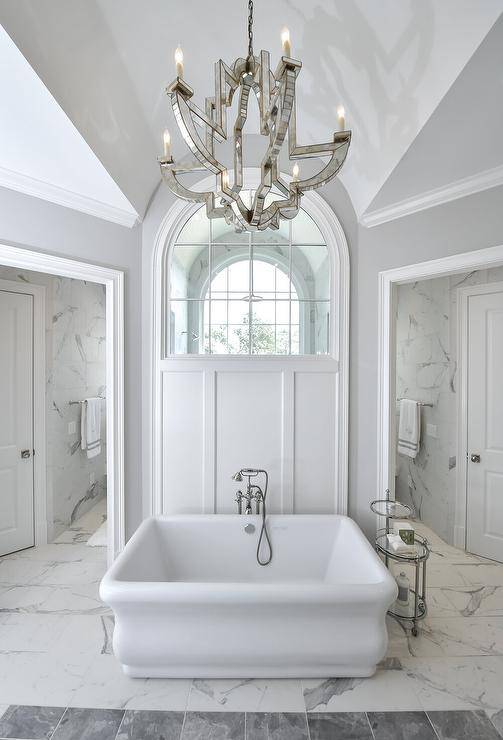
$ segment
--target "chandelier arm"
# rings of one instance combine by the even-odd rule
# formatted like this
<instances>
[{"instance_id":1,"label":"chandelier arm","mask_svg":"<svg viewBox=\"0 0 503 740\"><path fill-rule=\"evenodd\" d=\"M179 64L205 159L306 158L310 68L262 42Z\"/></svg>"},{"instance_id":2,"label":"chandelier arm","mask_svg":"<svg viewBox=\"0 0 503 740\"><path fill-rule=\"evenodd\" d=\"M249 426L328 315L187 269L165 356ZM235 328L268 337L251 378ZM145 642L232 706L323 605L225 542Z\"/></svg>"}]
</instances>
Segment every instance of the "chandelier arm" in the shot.
<instances>
[{"instance_id":1,"label":"chandelier arm","mask_svg":"<svg viewBox=\"0 0 503 740\"><path fill-rule=\"evenodd\" d=\"M298 181L296 184L297 188L302 192L309 190L316 189L332 180L337 174L343 165L345 161L349 147L350 140L347 144L335 148L330 159L324 168L318 173L310 178Z\"/></svg>"},{"instance_id":2,"label":"chandelier arm","mask_svg":"<svg viewBox=\"0 0 503 740\"><path fill-rule=\"evenodd\" d=\"M187 104L185 97L177 89L170 93L173 110L179 127L183 137L192 153L201 164L215 174L222 173L226 168L222 165L217 160L204 144L199 135L193 120L192 114Z\"/></svg>"}]
</instances>

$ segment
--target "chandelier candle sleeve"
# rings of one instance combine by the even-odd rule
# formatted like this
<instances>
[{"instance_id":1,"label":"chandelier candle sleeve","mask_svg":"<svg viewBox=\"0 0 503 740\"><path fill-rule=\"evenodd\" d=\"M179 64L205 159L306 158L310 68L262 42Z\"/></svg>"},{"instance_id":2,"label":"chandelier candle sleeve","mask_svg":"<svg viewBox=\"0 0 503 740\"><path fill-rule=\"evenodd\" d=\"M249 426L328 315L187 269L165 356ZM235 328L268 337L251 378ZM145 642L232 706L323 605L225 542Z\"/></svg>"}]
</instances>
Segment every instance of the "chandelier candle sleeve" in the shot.
<instances>
[{"instance_id":1,"label":"chandelier candle sleeve","mask_svg":"<svg viewBox=\"0 0 503 740\"><path fill-rule=\"evenodd\" d=\"M178 46L175 52L175 56L176 72L178 78L183 78L184 73L183 58L183 52L180 46Z\"/></svg>"},{"instance_id":2,"label":"chandelier candle sleeve","mask_svg":"<svg viewBox=\"0 0 503 740\"><path fill-rule=\"evenodd\" d=\"M343 106L339 106L337 109L337 113L339 125L339 131L343 132L344 130L345 132L345 110Z\"/></svg>"},{"instance_id":3,"label":"chandelier candle sleeve","mask_svg":"<svg viewBox=\"0 0 503 740\"><path fill-rule=\"evenodd\" d=\"M173 192L180 198L206 205L207 218L222 219L238 231L260 231L279 228L281 219L291 220L298 214L304 192L321 187L335 177L344 164L351 141L351 132L345 130L344 110L338 109L339 129L321 143L302 145L297 142L295 86L303 63L292 58L289 29L282 29L283 54L274 71L271 67L270 52L262 49L257 55L253 51L253 0L248 0L248 44L246 57L238 57L231 66L221 59L215 64L215 89L200 108L194 100L194 91L183 78L183 53L179 46L175 53L177 77L166 89L182 138L189 148L189 156L178 162L171 160L171 149L164 139L164 157L159 158L162 177ZM249 99L256 96L260 119L260 134L267 139L260 164L261 182L253 192L251 204L243 195L249 191L244 175L246 139L244 135L249 112ZM207 191L193 190L181 180L182 176L198 172L211 172L215 177L215 187ZM315 158L322 163L317 173L301 179L298 159ZM233 164L220 160L216 145L230 139ZM279 159L282 149L286 149L287 158L294 164L291 178L282 175ZM229 112L236 97L238 101L235 119L228 125ZM233 184L230 188L228 172L233 170Z\"/></svg>"},{"instance_id":4,"label":"chandelier candle sleeve","mask_svg":"<svg viewBox=\"0 0 503 740\"><path fill-rule=\"evenodd\" d=\"M163 139L164 157L167 159L171 159L171 137L169 131L166 129L163 134Z\"/></svg>"},{"instance_id":5,"label":"chandelier candle sleeve","mask_svg":"<svg viewBox=\"0 0 503 740\"><path fill-rule=\"evenodd\" d=\"M288 28L284 28L282 31L281 36L283 52L283 55L287 57L291 57L291 48L290 33Z\"/></svg>"}]
</instances>

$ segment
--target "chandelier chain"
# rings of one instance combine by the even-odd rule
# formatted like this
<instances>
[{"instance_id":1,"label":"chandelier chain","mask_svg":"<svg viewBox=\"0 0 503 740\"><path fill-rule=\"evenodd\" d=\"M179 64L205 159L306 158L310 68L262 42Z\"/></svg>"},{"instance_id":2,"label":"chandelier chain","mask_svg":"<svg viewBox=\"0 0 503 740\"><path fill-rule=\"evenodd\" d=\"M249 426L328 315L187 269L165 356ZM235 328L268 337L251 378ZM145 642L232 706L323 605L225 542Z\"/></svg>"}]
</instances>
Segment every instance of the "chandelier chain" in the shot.
<instances>
[{"instance_id":1,"label":"chandelier chain","mask_svg":"<svg viewBox=\"0 0 503 740\"><path fill-rule=\"evenodd\" d=\"M253 0L248 0L248 57L253 57Z\"/></svg>"}]
</instances>

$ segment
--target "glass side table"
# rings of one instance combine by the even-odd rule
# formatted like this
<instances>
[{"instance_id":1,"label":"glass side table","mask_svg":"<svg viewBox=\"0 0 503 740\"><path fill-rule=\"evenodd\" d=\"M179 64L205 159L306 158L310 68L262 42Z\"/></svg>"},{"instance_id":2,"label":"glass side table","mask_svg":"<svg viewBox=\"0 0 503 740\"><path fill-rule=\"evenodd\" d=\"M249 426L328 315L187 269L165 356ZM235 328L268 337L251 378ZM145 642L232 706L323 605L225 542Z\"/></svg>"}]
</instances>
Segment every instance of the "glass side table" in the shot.
<instances>
[{"instance_id":1,"label":"glass side table","mask_svg":"<svg viewBox=\"0 0 503 740\"><path fill-rule=\"evenodd\" d=\"M370 505L371 510L377 515L385 518L386 522L385 528L377 530L375 545L376 551L384 556L385 565L389 568L389 560L409 565L414 568L414 588L409 589L413 597L407 607L401 607L395 603L387 613L394 618L412 625L411 629L414 636L418 634L417 623L427 615L426 593L426 563L430 553L427 540L415 533L415 552L397 553L389 548L387 536L390 532L390 520L405 520L413 516L413 509L409 506L400 502L391 500L389 490L386 490L386 499L380 499L373 501Z\"/></svg>"},{"instance_id":2,"label":"glass side table","mask_svg":"<svg viewBox=\"0 0 503 740\"><path fill-rule=\"evenodd\" d=\"M401 607L396 603L388 610L388 614L399 621L403 621L412 625L412 635L417 636L418 632L417 623L427 615L426 592L426 563L430 553L427 541L419 535L415 534L415 553L397 553L388 548L387 530L383 529L377 532L375 547L378 552L384 555L387 567L390 559L399 563L411 565L414 569L414 588L409 589L412 597L407 607Z\"/></svg>"}]
</instances>

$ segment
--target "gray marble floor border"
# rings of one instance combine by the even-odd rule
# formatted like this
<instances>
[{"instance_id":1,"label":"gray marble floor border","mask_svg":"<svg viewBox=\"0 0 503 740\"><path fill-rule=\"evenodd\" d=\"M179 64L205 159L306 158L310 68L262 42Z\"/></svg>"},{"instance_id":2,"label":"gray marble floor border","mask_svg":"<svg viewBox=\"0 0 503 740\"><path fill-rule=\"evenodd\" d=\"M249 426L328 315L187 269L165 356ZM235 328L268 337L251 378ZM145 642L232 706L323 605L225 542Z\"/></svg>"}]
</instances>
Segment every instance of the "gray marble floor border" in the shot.
<instances>
[{"instance_id":1,"label":"gray marble floor border","mask_svg":"<svg viewBox=\"0 0 503 740\"><path fill-rule=\"evenodd\" d=\"M158 740L159 736L167 740L268 740L272 737L276 740L331 740L342 737L346 740L472 740L503 740L503 709L491 717L483 710L416 711L392 712L267 712L238 712L135 710L76 709L60 707L10 705L0 717L0 740Z\"/></svg>"}]
</instances>

